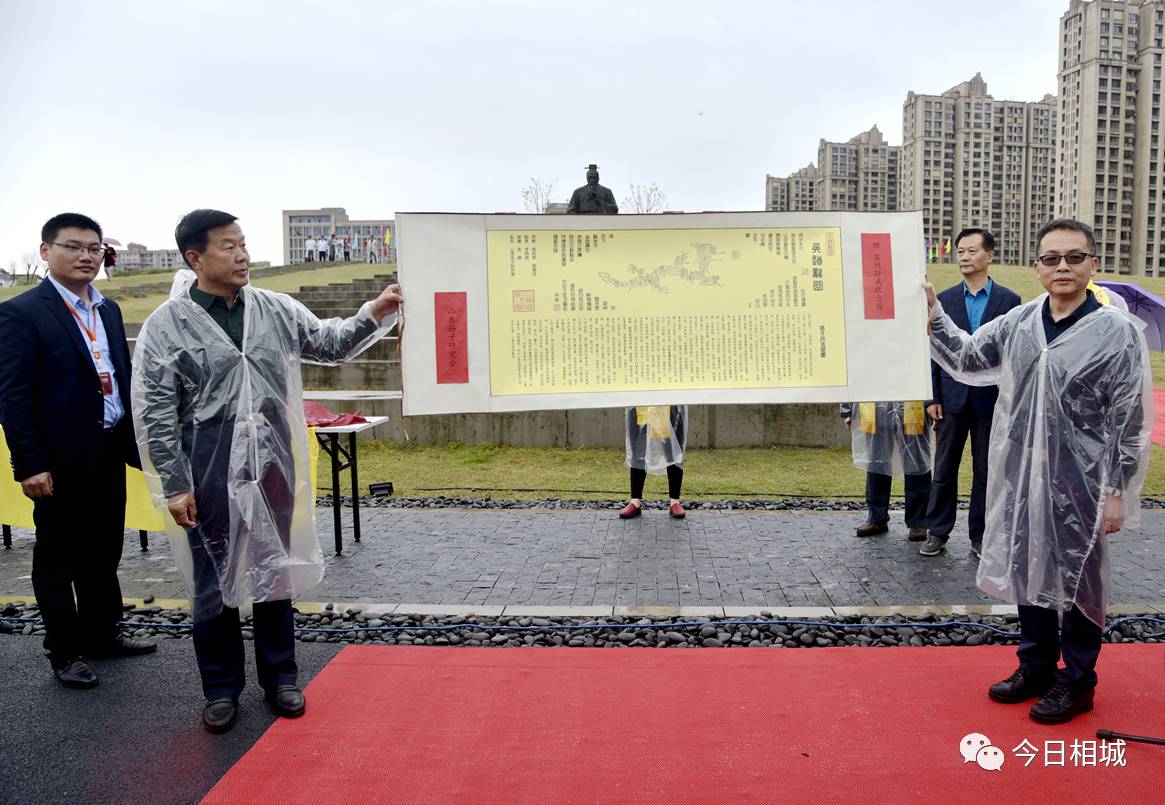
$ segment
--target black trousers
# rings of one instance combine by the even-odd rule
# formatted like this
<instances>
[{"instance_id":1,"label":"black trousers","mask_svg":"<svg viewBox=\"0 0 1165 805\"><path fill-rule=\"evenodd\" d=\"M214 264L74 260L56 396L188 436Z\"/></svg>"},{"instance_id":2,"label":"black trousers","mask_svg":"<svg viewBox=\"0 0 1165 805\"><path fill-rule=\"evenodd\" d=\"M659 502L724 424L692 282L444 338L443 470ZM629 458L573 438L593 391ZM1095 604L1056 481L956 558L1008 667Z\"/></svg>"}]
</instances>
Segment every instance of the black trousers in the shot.
<instances>
[{"instance_id":1,"label":"black trousers","mask_svg":"<svg viewBox=\"0 0 1165 805\"><path fill-rule=\"evenodd\" d=\"M931 533L938 536L949 536L955 524L958 498L958 473L968 435L970 435L973 467L973 477L968 524L969 536L972 541L982 540L985 528L985 501L988 471L988 455L992 417L977 415L969 403L962 411L952 414L944 412L944 417L935 423L936 445L933 482L927 515L927 525Z\"/></svg>"},{"instance_id":2,"label":"black trousers","mask_svg":"<svg viewBox=\"0 0 1165 805\"><path fill-rule=\"evenodd\" d=\"M307 251L305 254L305 262L314 262L314 253L311 251Z\"/></svg>"},{"instance_id":3,"label":"black trousers","mask_svg":"<svg viewBox=\"0 0 1165 805\"><path fill-rule=\"evenodd\" d=\"M1090 620L1075 606L1061 617L1056 610L1037 606L1019 605L1018 611L1022 641L1017 651L1020 666L1026 671L1044 674L1055 674L1058 682L1065 685L1074 692L1081 692L1095 687L1097 683L1095 668L1102 645L1102 629ZM1056 668L1062 655L1065 668Z\"/></svg>"},{"instance_id":4,"label":"black trousers","mask_svg":"<svg viewBox=\"0 0 1165 805\"><path fill-rule=\"evenodd\" d=\"M931 479L930 473L905 475L905 522L908 527L926 527L926 506L930 495ZM883 524L889 522L889 505L891 492L892 476L867 471L866 480L866 496L868 511L868 522L875 524Z\"/></svg>"},{"instance_id":5,"label":"black trousers","mask_svg":"<svg viewBox=\"0 0 1165 805\"><path fill-rule=\"evenodd\" d=\"M53 495L33 501L36 538L33 552L32 583L46 631L44 646L54 667L67 665L72 659L117 637L122 613L122 598L117 572L123 548L125 505L125 463L120 426L103 435L97 467L91 477L54 477Z\"/></svg>"},{"instance_id":6,"label":"black trousers","mask_svg":"<svg viewBox=\"0 0 1165 805\"><path fill-rule=\"evenodd\" d=\"M201 425L197 439L184 443L194 474L198 526L188 530L192 554L197 610L222 607L220 613L208 619L196 619L192 639L206 698L238 698L245 685L245 656L238 608L222 606L220 579L222 569L232 565L232 530L225 492L234 422L226 422L217 429L224 435L218 437L209 425ZM297 683L297 670L291 600L281 599L253 604L254 647L258 679L264 690L273 690L280 685ZM257 480L275 520L276 536L286 550L290 540L294 480L285 476L280 466L291 466L290 458L268 466ZM280 557L250 546L248 562L280 561ZM289 437L283 428L274 431L267 449Z\"/></svg>"},{"instance_id":7,"label":"black trousers","mask_svg":"<svg viewBox=\"0 0 1165 805\"><path fill-rule=\"evenodd\" d=\"M681 496L683 469L681 465L670 464L666 469L670 498L678 500ZM643 494L647 474L646 470L634 468L630 468L630 477L631 497L635 499L641 499Z\"/></svg>"}]
</instances>

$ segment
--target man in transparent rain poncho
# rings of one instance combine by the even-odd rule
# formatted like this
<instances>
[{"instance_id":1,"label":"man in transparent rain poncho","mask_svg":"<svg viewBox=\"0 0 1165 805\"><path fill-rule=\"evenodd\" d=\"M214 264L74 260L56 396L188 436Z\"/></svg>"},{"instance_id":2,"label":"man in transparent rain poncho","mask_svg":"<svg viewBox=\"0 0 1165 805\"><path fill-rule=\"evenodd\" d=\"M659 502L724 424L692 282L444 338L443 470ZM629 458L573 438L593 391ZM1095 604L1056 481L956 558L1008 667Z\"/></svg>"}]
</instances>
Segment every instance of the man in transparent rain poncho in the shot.
<instances>
[{"instance_id":1,"label":"man in transparent rain poncho","mask_svg":"<svg viewBox=\"0 0 1165 805\"><path fill-rule=\"evenodd\" d=\"M1047 293L968 334L956 327L937 301L932 285L925 283L930 309L932 357L958 381L973 385L998 384L1000 390L991 433L985 536L976 579L981 589L1018 605L1021 635L1018 670L988 689L992 700L1013 704L1038 697L1030 717L1044 723L1062 723L1092 708L1107 598L1110 535L1139 523L1141 493L1147 469L1152 402L1147 350L1140 324L1116 308L1102 305L1087 286L1098 265L1092 229L1077 221L1057 219L1038 232L1035 271Z\"/></svg>"},{"instance_id":2,"label":"man in transparent rain poncho","mask_svg":"<svg viewBox=\"0 0 1165 805\"><path fill-rule=\"evenodd\" d=\"M245 678L239 607L253 604L254 644L259 682L276 714L290 718L303 714L306 703L297 683L291 599L321 581L324 564L314 530L312 488L299 362L334 363L353 357L382 336L393 322L402 297L394 284L348 319L319 320L294 298L249 286L249 259L243 234L233 215L213 210L197 210L184 217L175 231L178 247L193 272L178 272L169 299L147 319L137 340L132 379L133 411L145 472L156 502L169 510L168 529L174 555L191 591L194 645L206 699L202 723L213 734L232 727Z\"/></svg>"}]
</instances>

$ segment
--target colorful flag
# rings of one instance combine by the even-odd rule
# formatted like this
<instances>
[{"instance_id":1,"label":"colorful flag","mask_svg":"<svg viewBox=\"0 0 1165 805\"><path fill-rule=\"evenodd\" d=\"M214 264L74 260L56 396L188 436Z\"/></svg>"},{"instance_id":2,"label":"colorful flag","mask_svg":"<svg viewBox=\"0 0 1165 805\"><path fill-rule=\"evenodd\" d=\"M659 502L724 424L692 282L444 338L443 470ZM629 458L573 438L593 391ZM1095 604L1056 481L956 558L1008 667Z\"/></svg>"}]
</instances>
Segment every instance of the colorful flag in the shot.
<instances>
[{"instance_id":1,"label":"colorful flag","mask_svg":"<svg viewBox=\"0 0 1165 805\"><path fill-rule=\"evenodd\" d=\"M386 226L384 236L384 242L386 247L390 245L392 237L391 230L390 228Z\"/></svg>"},{"instance_id":2,"label":"colorful flag","mask_svg":"<svg viewBox=\"0 0 1165 805\"><path fill-rule=\"evenodd\" d=\"M952 244L949 236L945 244L945 250L944 255L949 256L952 252Z\"/></svg>"}]
</instances>

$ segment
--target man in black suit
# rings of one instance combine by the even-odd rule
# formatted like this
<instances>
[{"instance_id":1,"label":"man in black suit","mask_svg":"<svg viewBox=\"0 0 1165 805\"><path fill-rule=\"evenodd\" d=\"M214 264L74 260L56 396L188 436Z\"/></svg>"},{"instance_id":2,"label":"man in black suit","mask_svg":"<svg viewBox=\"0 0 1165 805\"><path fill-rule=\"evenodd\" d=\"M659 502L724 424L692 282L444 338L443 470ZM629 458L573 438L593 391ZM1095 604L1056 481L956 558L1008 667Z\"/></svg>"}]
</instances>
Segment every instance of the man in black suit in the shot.
<instances>
[{"instance_id":1,"label":"man in black suit","mask_svg":"<svg viewBox=\"0 0 1165 805\"><path fill-rule=\"evenodd\" d=\"M92 688L98 679L86 657L142 654L154 651L155 644L123 636L118 627L123 604L117 574L123 544L126 463L140 467L130 414L130 357L119 307L91 286L105 255L100 226L87 216L67 212L52 218L42 227L40 253L48 267L48 276L36 287L0 305L0 419L11 454L14 476L33 503L36 538L33 554L32 582L46 632L44 644L56 677L67 687Z\"/></svg>"},{"instance_id":2,"label":"man in black suit","mask_svg":"<svg viewBox=\"0 0 1165 805\"><path fill-rule=\"evenodd\" d=\"M993 414L998 393L997 386L971 386L956 382L932 360L933 399L927 409L936 431L936 447L933 478L927 518L929 535L919 551L922 556L937 556L943 552L956 519L959 469L968 434L971 438L973 477L968 526L972 553L980 556L985 523L988 448ZM955 241L958 262L964 281L938 294L944 308L958 327L969 333L1020 304L1019 295L989 278L989 268L995 254L995 238L988 230L969 228L960 232Z\"/></svg>"}]
</instances>

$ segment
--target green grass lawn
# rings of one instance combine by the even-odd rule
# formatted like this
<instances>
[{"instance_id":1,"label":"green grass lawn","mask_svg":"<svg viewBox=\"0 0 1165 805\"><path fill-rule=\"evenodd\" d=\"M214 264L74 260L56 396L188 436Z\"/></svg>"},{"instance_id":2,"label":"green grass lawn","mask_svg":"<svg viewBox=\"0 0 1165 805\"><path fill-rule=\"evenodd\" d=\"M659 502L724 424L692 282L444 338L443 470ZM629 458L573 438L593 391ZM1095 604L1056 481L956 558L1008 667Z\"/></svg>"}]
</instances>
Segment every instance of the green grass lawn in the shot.
<instances>
[{"instance_id":1,"label":"green grass lawn","mask_svg":"<svg viewBox=\"0 0 1165 805\"><path fill-rule=\"evenodd\" d=\"M502 447L482 445L426 446L369 441L360 443L359 454L360 487L366 492L368 483L392 481L397 497L461 496L469 494L509 499L542 499L550 497L618 500L628 496L628 475L622 449L575 449ZM767 498L794 495L829 498L863 498L865 474L853 466L848 449L780 447L756 449L690 450L685 457L684 498L710 499L745 497ZM1153 446L1145 495L1165 496L1165 448ZM649 476L645 496L650 499L666 498L666 478ZM971 474L969 448L960 473L961 495L969 496ZM317 484L322 489L330 487L330 471L326 456L321 455ZM894 498L902 499L902 478L894 479ZM344 494L351 494L346 473L341 483Z\"/></svg>"}]
</instances>

